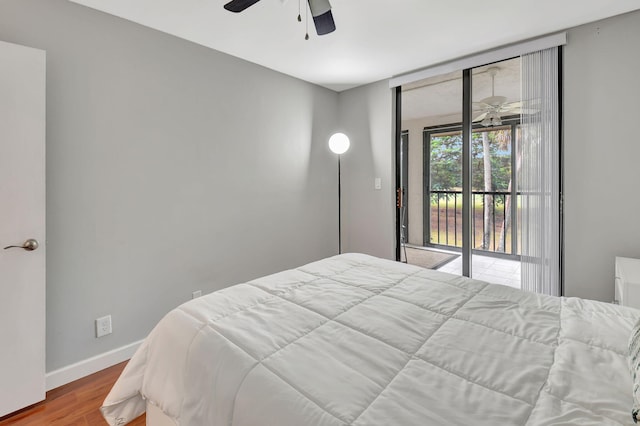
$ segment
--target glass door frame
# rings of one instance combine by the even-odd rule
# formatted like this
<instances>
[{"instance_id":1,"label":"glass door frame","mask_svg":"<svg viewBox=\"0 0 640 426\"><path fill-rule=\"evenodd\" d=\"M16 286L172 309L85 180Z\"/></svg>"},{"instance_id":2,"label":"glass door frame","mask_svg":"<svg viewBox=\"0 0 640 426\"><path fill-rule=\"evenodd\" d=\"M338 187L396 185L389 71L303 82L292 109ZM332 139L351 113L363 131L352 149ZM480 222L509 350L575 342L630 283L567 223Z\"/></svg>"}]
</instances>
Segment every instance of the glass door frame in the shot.
<instances>
[{"instance_id":1,"label":"glass door frame","mask_svg":"<svg viewBox=\"0 0 640 426\"><path fill-rule=\"evenodd\" d=\"M462 118L462 200L463 204L462 209L462 275L468 277L472 277L472 229L472 212L471 208L472 196L472 142L473 120L472 93L472 68L465 68L463 71L463 87Z\"/></svg>"},{"instance_id":2,"label":"glass door frame","mask_svg":"<svg viewBox=\"0 0 640 426\"><path fill-rule=\"evenodd\" d=\"M402 247L401 242L400 228L401 224L401 178L402 166L401 162L402 136L402 104L401 100L402 94L402 86L397 86L394 90L394 96L393 100L395 109L395 127L394 131L395 147L395 182L396 180L395 205L396 216L395 231L396 240L395 255L396 261L401 261L401 251Z\"/></svg>"},{"instance_id":3,"label":"glass door frame","mask_svg":"<svg viewBox=\"0 0 640 426\"><path fill-rule=\"evenodd\" d=\"M517 178L517 150L518 134L520 123L520 116L516 115L502 117L503 125L494 127L485 127L478 123L473 124L473 131L476 135L479 131L490 132L496 129L509 131L511 140L510 145L510 178L513 183L509 192L502 192L506 204L506 195L512 199L509 211L511 225L509 252L486 251L473 248L473 254L503 258L511 260L520 260L518 246L519 242L517 228L518 224L517 211L517 199L518 195L516 182ZM423 246L440 249L461 251L457 244L457 222L454 217L454 246L449 244L447 232L444 244L440 243L440 239L436 242L432 242L432 234L430 206L431 201L429 195L433 193L431 186L432 179L430 174L431 168L432 137L458 135L462 136L462 124L457 122L452 124L432 126L423 128L423 213ZM457 192L454 196L454 212L458 211L457 203L458 199ZM475 229L475 225L472 229L472 242ZM447 222L447 216L444 221Z\"/></svg>"},{"instance_id":4,"label":"glass door frame","mask_svg":"<svg viewBox=\"0 0 640 426\"><path fill-rule=\"evenodd\" d=\"M462 73L462 155L462 265L462 276L472 277L472 269L473 233L471 204L472 200L472 137L473 128L472 71L480 66L474 66L473 68L463 68ZM402 86L396 86L394 95L395 111L395 167L396 189L395 199L396 209L396 260L401 261L401 237L400 233L402 198L402 188L400 187L402 167L401 161L402 115ZM503 58L493 63L506 61L512 58ZM481 66L491 65L488 63Z\"/></svg>"}]
</instances>

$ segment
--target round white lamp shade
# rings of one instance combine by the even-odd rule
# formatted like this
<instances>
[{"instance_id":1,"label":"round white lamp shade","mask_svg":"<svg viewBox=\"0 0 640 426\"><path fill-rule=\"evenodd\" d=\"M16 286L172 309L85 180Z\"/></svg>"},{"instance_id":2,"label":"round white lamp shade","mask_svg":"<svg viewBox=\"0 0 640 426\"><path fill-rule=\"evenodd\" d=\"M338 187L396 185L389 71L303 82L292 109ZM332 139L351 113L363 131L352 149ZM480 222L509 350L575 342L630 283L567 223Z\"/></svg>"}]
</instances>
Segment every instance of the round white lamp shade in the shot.
<instances>
[{"instance_id":1,"label":"round white lamp shade","mask_svg":"<svg viewBox=\"0 0 640 426\"><path fill-rule=\"evenodd\" d=\"M329 147L332 152L339 155L345 153L349 149L350 145L350 140L345 134L341 133L335 133L330 137L329 142Z\"/></svg>"}]
</instances>

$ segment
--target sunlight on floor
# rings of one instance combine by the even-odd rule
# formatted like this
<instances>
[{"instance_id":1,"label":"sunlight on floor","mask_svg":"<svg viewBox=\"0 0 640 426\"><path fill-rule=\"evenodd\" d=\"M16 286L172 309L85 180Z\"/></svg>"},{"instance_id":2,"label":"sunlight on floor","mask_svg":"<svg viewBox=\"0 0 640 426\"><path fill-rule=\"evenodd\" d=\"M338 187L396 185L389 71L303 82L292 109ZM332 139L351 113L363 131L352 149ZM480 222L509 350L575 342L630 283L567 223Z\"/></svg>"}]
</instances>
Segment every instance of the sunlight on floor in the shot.
<instances>
[{"instance_id":1,"label":"sunlight on floor","mask_svg":"<svg viewBox=\"0 0 640 426\"><path fill-rule=\"evenodd\" d=\"M472 255L472 278L485 281L495 284L500 284L520 289L521 285L521 265L519 261L509 260L477 255ZM462 271L462 256L442 266L438 270L444 272L461 275Z\"/></svg>"}]
</instances>

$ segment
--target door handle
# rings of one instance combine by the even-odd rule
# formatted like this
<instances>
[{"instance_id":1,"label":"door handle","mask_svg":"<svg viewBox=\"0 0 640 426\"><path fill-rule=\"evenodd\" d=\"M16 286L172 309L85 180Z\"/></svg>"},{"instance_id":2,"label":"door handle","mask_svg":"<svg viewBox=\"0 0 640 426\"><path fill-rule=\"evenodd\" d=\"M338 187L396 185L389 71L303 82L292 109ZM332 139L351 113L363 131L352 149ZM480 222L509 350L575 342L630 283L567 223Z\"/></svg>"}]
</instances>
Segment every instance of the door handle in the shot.
<instances>
[{"instance_id":1,"label":"door handle","mask_svg":"<svg viewBox=\"0 0 640 426\"><path fill-rule=\"evenodd\" d=\"M36 250L39 246L38 240L34 239L27 239L21 246L13 245L8 246L4 247L5 250L11 248L21 248L28 251L32 251Z\"/></svg>"}]
</instances>

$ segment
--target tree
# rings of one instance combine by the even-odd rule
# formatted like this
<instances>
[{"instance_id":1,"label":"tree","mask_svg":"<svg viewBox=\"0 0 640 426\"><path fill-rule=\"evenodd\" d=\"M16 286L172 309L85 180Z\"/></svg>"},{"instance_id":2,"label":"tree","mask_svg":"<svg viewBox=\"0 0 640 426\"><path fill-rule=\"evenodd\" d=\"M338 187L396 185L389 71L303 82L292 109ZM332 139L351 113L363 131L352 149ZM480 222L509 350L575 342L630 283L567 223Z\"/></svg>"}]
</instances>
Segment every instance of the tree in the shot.
<instances>
[{"instance_id":1,"label":"tree","mask_svg":"<svg viewBox=\"0 0 640 426\"><path fill-rule=\"evenodd\" d=\"M491 144L489 136L489 132L482 132L483 159L484 185L484 201L483 205L484 223L483 235L481 248L484 250L490 250L491 230L493 229L494 213L494 198L492 194L486 194L493 190L492 182L491 151Z\"/></svg>"},{"instance_id":2,"label":"tree","mask_svg":"<svg viewBox=\"0 0 640 426\"><path fill-rule=\"evenodd\" d=\"M504 239L505 221L508 216L509 207L504 197L495 198L493 194L485 194L489 192L504 191L508 192L511 185L511 130L504 129L487 129L476 133L481 133L482 157L482 168L483 172L479 183L483 183L484 201L483 205L484 225L481 249L489 250L491 246L491 238L494 225L496 204L503 204L503 223L497 251L504 251ZM479 176L480 172L474 174Z\"/></svg>"},{"instance_id":3,"label":"tree","mask_svg":"<svg viewBox=\"0 0 640 426\"><path fill-rule=\"evenodd\" d=\"M462 187L462 137L461 133L451 135L431 136L430 185L431 190L447 191Z\"/></svg>"},{"instance_id":4,"label":"tree","mask_svg":"<svg viewBox=\"0 0 640 426\"><path fill-rule=\"evenodd\" d=\"M500 238L500 243L498 251L505 252L505 239L506 241L505 235L508 229L512 226L511 219L511 205L515 200L517 209L517 197L514 201L511 196L505 201L505 213L501 229ZM519 175L519 171L521 167L522 161L522 153L520 149L516 149L516 162L515 167L516 169L515 173L517 177ZM507 191L511 194L513 182L510 178ZM514 239L514 233L518 232L511 227L511 238ZM516 134L516 141L518 137Z\"/></svg>"},{"instance_id":5,"label":"tree","mask_svg":"<svg viewBox=\"0 0 640 426\"><path fill-rule=\"evenodd\" d=\"M472 166L472 192L478 192L507 191L510 186L511 176L510 129L493 129L489 128L476 130L472 134L471 158ZM459 190L462 186L462 132L439 134L432 134L430 140L431 147L430 160L430 189L436 191L452 191ZM494 196L490 194L485 194L483 206L484 224L482 244L483 249L489 249L493 227L494 205L503 203L504 198L499 197L494 201ZM504 216L502 233L509 224L505 222L509 215ZM438 198L438 194L432 194L431 201L436 202Z\"/></svg>"}]
</instances>

